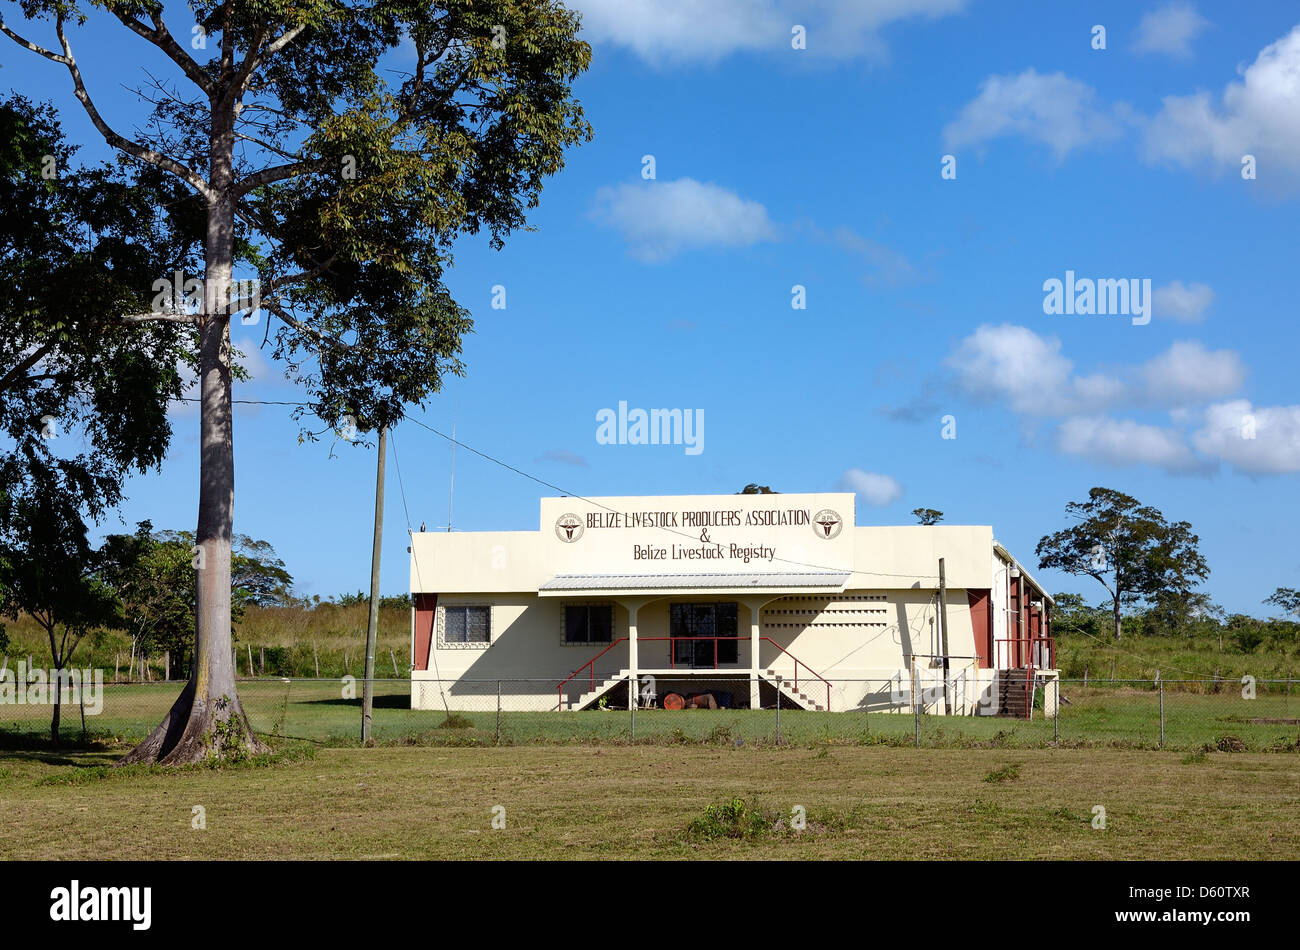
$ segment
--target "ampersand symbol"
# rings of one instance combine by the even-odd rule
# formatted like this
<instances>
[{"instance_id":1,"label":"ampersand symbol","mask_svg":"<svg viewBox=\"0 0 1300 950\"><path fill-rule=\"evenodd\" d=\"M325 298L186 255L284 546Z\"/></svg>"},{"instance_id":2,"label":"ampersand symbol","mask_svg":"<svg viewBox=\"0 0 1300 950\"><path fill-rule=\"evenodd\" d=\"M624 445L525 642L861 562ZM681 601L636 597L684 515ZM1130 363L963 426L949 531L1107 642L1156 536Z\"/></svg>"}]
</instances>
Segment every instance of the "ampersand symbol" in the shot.
<instances>
[{"instance_id":1,"label":"ampersand symbol","mask_svg":"<svg viewBox=\"0 0 1300 950\"><path fill-rule=\"evenodd\" d=\"M702 531L700 538L701 542L707 543L711 543L708 534L707 528Z\"/></svg>"}]
</instances>

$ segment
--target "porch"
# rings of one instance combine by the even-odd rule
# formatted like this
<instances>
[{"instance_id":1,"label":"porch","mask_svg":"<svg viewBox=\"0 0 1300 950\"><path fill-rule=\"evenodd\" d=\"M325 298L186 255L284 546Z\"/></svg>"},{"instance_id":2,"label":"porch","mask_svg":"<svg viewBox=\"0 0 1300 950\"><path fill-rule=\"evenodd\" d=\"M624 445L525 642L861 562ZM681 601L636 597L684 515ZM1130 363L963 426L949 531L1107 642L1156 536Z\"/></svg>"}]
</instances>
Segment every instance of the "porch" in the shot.
<instances>
[{"instance_id":1,"label":"porch","mask_svg":"<svg viewBox=\"0 0 1300 950\"><path fill-rule=\"evenodd\" d=\"M619 604L627 614L627 635L613 638L589 660L557 683L556 710L586 709L617 692L622 704L644 707L657 704L671 693L659 684L704 684L710 677L748 686L733 697L735 707L762 708L765 696L798 708L829 710L831 701L830 683L776 640L761 633L762 611L768 603L795 594L841 594L850 576L847 572L681 575L561 575L540 586L539 597L598 598ZM649 630L643 630L642 617L653 614L655 618Z\"/></svg>"}]
</instances>

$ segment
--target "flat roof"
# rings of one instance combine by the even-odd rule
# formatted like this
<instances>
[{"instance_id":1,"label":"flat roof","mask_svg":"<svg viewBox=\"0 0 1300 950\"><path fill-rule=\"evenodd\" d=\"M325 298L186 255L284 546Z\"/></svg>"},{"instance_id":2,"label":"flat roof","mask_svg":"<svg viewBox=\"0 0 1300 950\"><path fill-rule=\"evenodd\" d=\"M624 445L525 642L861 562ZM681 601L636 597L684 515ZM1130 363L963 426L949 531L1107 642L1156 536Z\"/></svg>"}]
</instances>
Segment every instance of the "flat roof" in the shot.
<instances>
[{"instance_id":1,"label":"flat roof","mask_svg":"<svg viewBox=\"0 0 1300 950\"><path fill-rule=\"evenodd\" d=\"M595 574L578 574L556 575L539 586L539 594L545 595L585 593L602 594L652 592L659 593L695 590L725 590L794 591L813 590L829 592L841 592L852 575L848 572L746 572L740 573Z\"/></svg>"}]
</instances>

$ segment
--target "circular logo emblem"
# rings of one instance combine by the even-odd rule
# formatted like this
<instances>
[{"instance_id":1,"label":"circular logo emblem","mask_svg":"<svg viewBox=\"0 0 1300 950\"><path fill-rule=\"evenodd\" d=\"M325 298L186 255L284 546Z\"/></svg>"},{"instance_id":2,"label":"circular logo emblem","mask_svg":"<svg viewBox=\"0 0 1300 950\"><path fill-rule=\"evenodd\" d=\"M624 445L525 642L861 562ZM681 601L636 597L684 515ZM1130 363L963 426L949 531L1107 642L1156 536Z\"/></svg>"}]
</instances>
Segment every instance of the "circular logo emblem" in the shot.
<instances>
[{"instance_id":1,"label":"circular logo emblem","mask_svg":"<svg viewBox=\"0 0 1300 950\"><path fill-rule=\"evenodd\" d=\"M838 513L830 509L823 509L815 514L812 520L812 526L817 537L827 540L834 539L841 532L843 524L842 519Z\"/></svg>"},{"instance_id":2,"label":"circular logo emblem","mask_svg":"<svg viewBox=\"0 0 1300 950\"><path fill-rule=\"evenodd\" d=\"M560 516L556 521L555 530L557 536L562 542L571 543L577 541L584 533L583 521L576 515L569 512Z\"/></svg>"}]
</instances>

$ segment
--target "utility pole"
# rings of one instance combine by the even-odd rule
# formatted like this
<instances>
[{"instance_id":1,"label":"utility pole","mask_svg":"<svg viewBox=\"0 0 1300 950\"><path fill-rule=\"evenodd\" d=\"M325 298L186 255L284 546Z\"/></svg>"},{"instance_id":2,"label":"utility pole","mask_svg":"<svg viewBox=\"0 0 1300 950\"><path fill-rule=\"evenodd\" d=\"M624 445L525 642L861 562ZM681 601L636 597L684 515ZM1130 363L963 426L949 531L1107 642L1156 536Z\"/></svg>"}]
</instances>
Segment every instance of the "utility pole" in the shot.
<instances>
[{"instance_id":1,"label":"utility pole","mask_svg":"<svg viewBox=\"0 0 1300 950\"><path fill-rule=\"evenodd\" d=\"M373 708L373 685L380 591L380 573L384 496L387 425L381 425L379 429L377 470L369 611L364 669L362 729L362 743L370 739Z\"/></svg>"},{"instance_id":2,"label":"utility pole","mask_svg":"<svg viewBox=\"0 0 1300 950\"><path fill-rule=\"evenodd\" d=\"M948 628L946 610L946 585L945 562L944 558L939 558L939 604L940 626L940 639L942 658L943 692L945 709L945 713L951 713L949 690L949 649Z\"/></svg>"}]
</instances>

